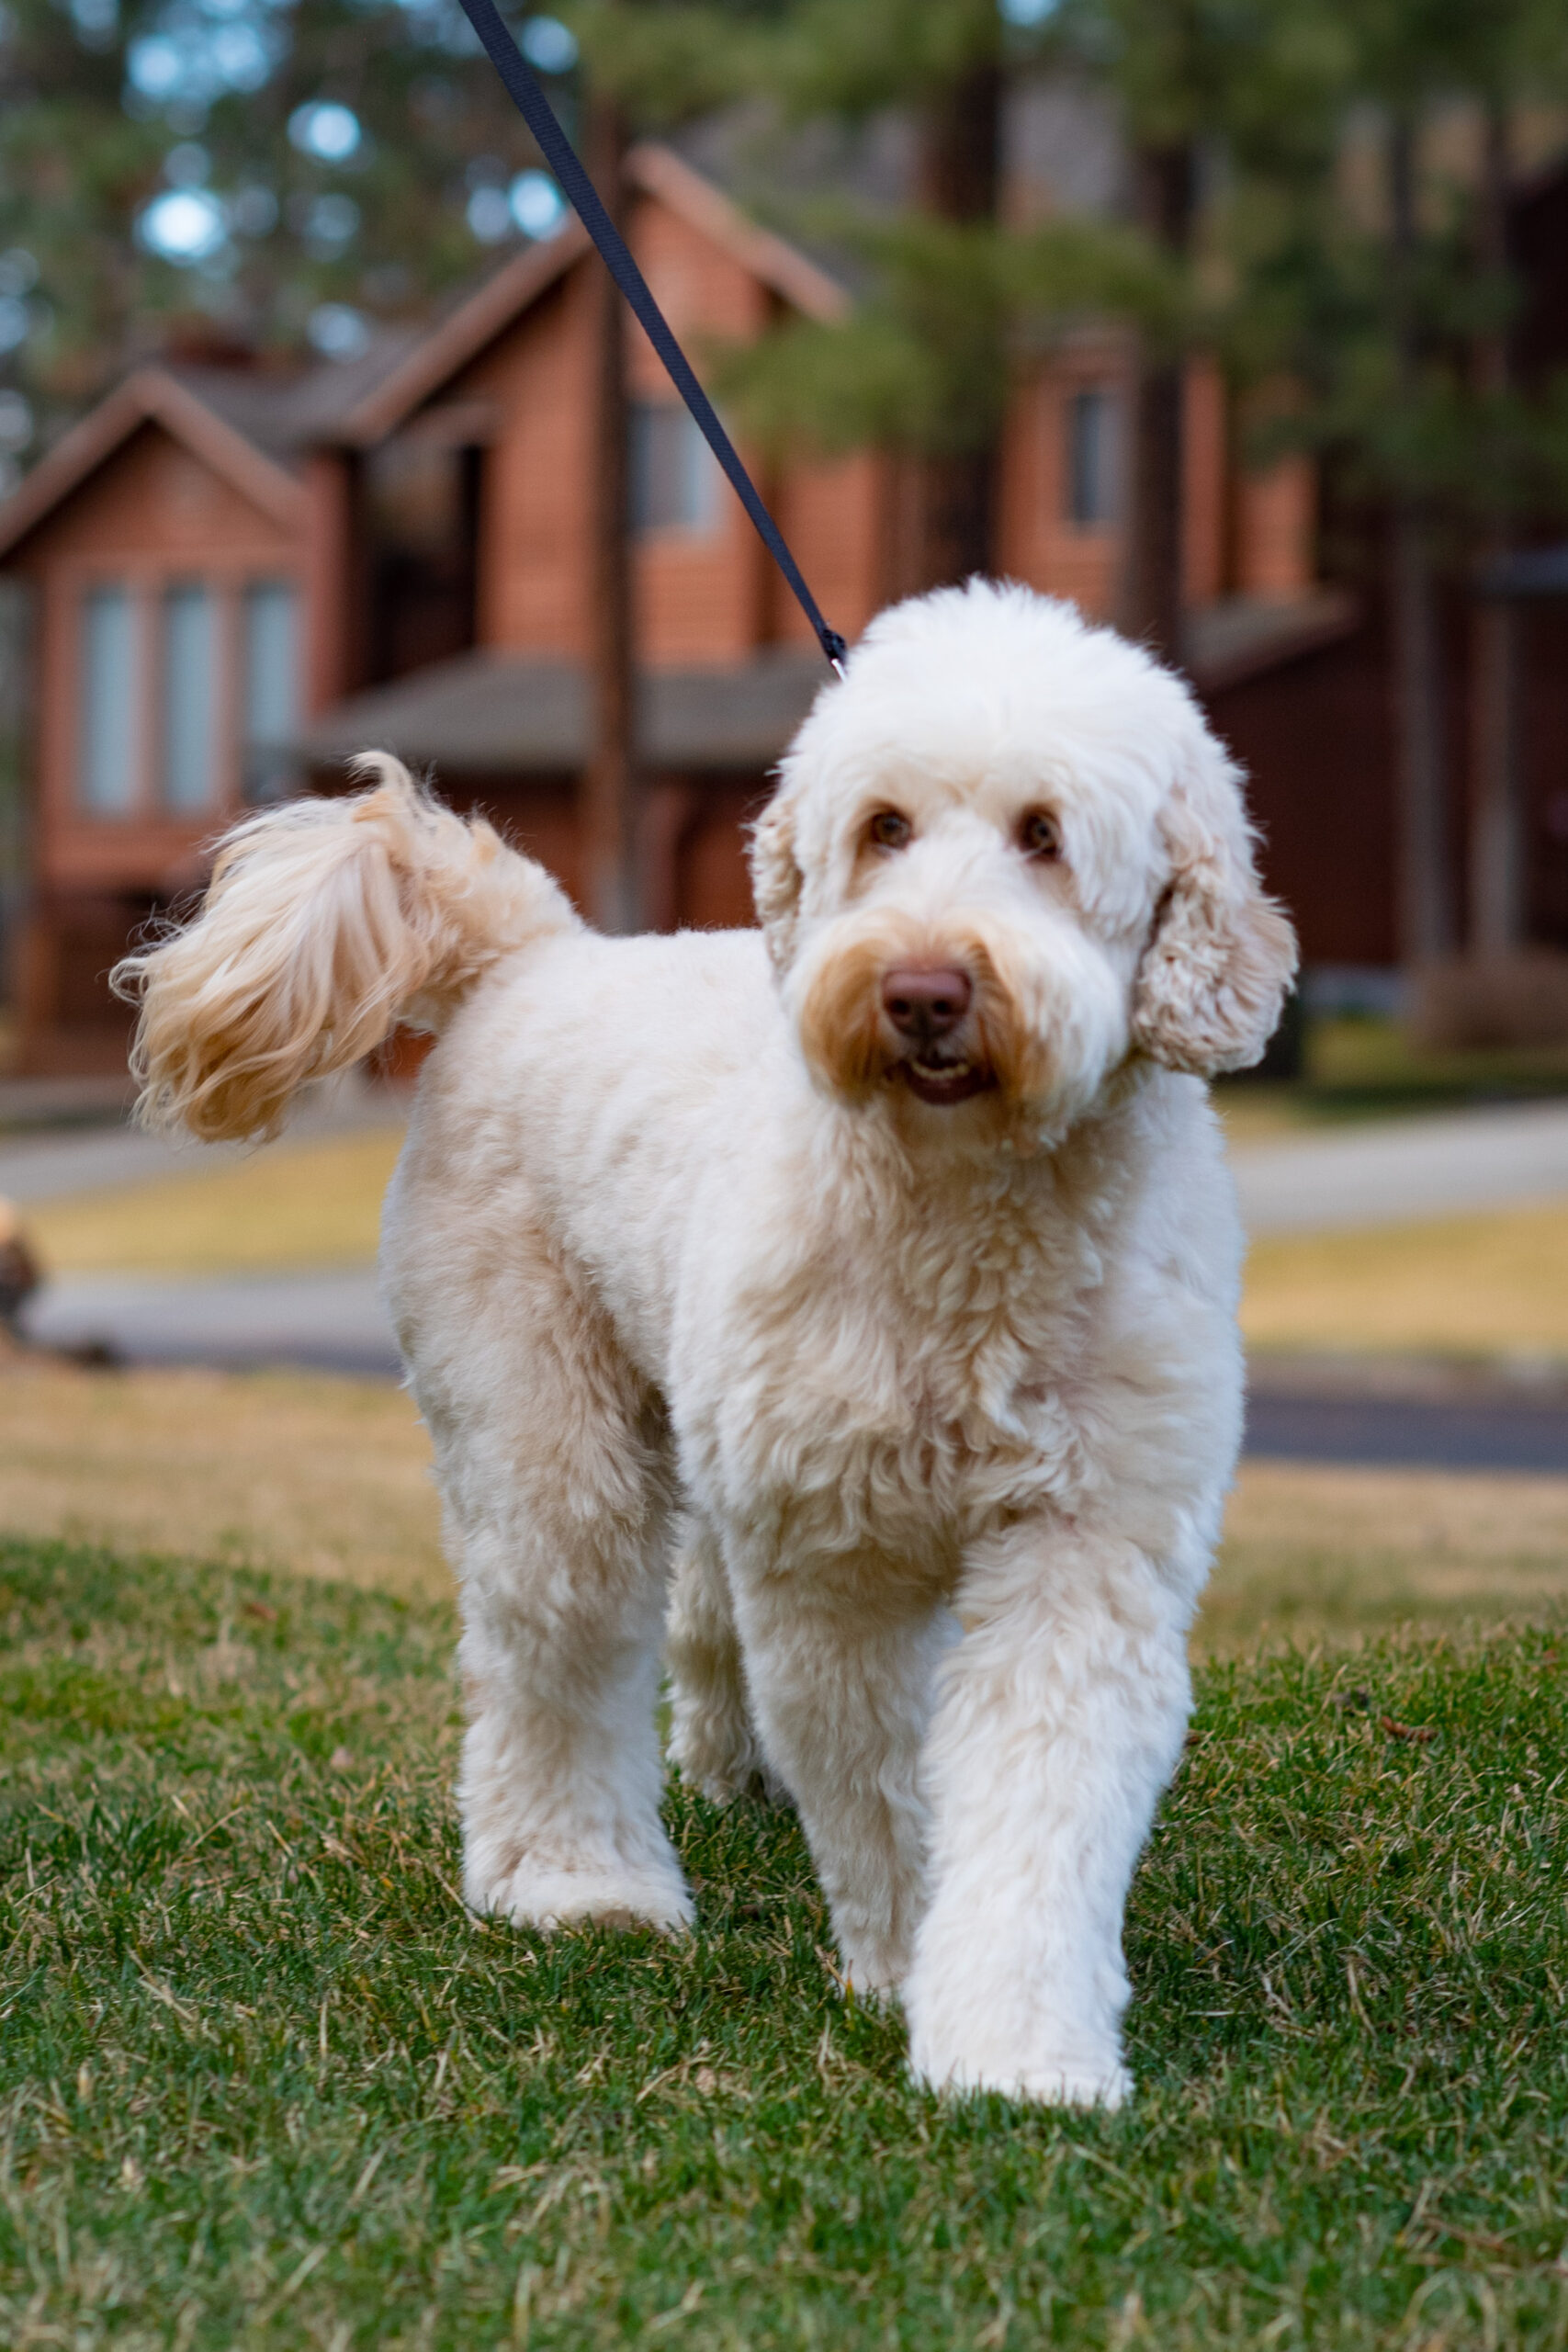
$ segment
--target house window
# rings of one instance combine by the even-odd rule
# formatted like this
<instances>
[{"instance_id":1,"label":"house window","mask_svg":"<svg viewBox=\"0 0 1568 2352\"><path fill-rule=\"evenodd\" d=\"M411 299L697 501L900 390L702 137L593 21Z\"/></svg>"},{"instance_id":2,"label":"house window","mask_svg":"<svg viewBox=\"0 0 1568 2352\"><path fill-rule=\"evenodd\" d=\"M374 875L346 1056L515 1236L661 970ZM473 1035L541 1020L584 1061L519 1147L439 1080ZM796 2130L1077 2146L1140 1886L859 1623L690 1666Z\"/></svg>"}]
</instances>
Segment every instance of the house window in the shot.
<instances>
[{"instance_id":1,"label":"house window","mask_svg":"<svg viewBox=\"0 0 1568 2352\"><path fill-rule=\"evenodd\" d=\"M128 812L136 797L138 748L141 731L136 612L126 587L106 585L88 592L82 605L78 787L82 806L96 813L109 815Z\"/></svg>"},{"instance_id":2,"label":"house window","mask_svg":"<svg viewBox=\"0 0 1568 2352\"><path fill-rule=\"evenodd\" d=\"M298 647L296 591L288 582L255 582L246 590L243 604L243 774L246 798L256 802L278 798L287 790L289 775L288 746L298 724Z\"/></svg>"},{"instance_id":3,"label":"house window","mask_svg":"<svg viewBox=\"0 0 1568 2352\"><path fill-rule=\"evenodd\" d=\"M632 406L630 464L633 530L641 535L669 531L705 533L713 530L719 515L722 475L697 425L682 405L640 401Z\"/></svg>"},{"instance_id":4,"label":"house window","mask_svg":"<svg viewBox=\"0 0 1568 2352\"><path fill-rule=\"evenodd\" d=\"M186 582L168 588L163 599L162 677L163 801L169 809L186 812L208 808L217 797L216 753L217 614L215 598L205 585Z\"/></svg>"},{"instance_id":5,"label":"house window","mask_svg":"<svg viewBox=\"0 0 1568 2352\"><path fill-rule=\"evenodd\" d=\"M1114 522L1119 505L1120 439L1119 405L1114 392L1105 388L1090 388L1073 392L1066 404L1066 517L1079 526L1101 526Z\"/></svg>"}]
</instances>

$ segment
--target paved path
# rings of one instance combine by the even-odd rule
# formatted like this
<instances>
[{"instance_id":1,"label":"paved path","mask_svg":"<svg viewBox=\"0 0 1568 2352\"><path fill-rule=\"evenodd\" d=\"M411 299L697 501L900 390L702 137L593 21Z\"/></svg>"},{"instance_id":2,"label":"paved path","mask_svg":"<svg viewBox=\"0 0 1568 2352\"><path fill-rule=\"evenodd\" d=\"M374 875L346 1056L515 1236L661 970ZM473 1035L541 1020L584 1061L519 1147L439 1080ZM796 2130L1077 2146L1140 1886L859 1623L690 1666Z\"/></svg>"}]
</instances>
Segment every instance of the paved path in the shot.
<instances>
[{"instance_id":1,"label":"paved path","mask_svg":"<svg viewBox=\"0 0 1568 2352\"><path fill-rule=\"evenodd\" d=\"M102 1345L126 1360L154 1363L204 1363L236 1367L290 1364L371 1376L396 1377L400 1368L391 1329L379 1300L373 1269L349 1268L247 1278L194 1279L106 1274L55 1277L28 1306L24 1319L29 1337L49 1346L75 1349Z\"/></svg>"},{"instance_id":2,"label":"paved path","mask_svg":"<svg viewBox=\"0 0 1568 2352\"><path fill-rule=\"evenodd\" d=\"M1245 1221L1253 1235L1339 1229L1409 1222L1568 1194L1568 1102L1552 1102L1416 1117L1241 1148L1232 1153Z\"/></svg>"},{"instance_id":3,"label":"paved path","mask_svg":"<svg viewBox=\"0 0 1568 2352\"><path fill-rule=\"evenodd\" d=\"M1568 1402L1523 1399L1493 1391L1467 1397L1430 1398L1279 1394L1261 1386L1249 1398L1246 1450L1250 1456L1325 1463L1472 1471L1508 1471L1568 1476Z\"/></svg>"},{"instance_id":4,"label":"paved path","mask_svg":"<svg viewBox=\"0 0 1568 2352\"><path fill-rule=\"evenodd\" d=\"M286 1364L368 1377L395 1378L400 1370L395 1342L370 1270L344 1270L236 1281L173 1282L123 1276L61 1277L34 1306L28 1321L34 1338L62 1348L103 1344L130 1360L155 1363L201 1362L238 1368ZM1467 1394L1351 1394L1295 1386L1272 1365L1263 1370L1250 1403L1247 1453L1281 1459L1568 1474L1568 1394L1539 1398L1485 1387Z\"/></svg>"},{"instance_id":5,"label":"paved path","mask_svg":"<svg viewBox=\"0 0 1568 2352\"><path fill-rule=\"evenodd\" d=\"M1247 1229L1256 1234L1341 1228L1408 1221L1551 1196L1568 1197L1568 1102L1407 1118L1241 1147L1232 1156ZM217 1165L249 1148L203 1145L149 1136L122 1125L0 1136L0 1194L22 1204ZM295 1138L388 1123L398 1116L398 1106L378 1091L360 1086L302 1103L288 1130Z\"/></svg>"},{"instance_id":6,"label":"paved path","mask_svg":"<svg viewBox=\"0 0 1568 2352\"><path fill-rule=\"evenodd\" d=\"M213 1145L149 1135L123 1123L0 1135L0 1196L24 1205L82 1192L151 1182L169 1174L199 1172L242 1158L255 1148L245 1145ZM297 1105L287 1130L288 1140L298 1141L400 1123L404 1114L398 1099L365 1082L352 1082L314 1090Z\"/></svg>"}]
</instances>

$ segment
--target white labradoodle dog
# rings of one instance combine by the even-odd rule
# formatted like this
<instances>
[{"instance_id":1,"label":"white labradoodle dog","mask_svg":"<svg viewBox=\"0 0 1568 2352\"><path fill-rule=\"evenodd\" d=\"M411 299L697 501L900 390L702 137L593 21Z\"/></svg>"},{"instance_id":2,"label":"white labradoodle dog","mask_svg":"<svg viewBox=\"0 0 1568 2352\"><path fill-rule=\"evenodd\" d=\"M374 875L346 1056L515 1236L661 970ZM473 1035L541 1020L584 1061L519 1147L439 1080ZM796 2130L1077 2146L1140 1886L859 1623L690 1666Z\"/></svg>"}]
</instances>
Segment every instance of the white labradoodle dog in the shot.
<instances>
[{"instance_id":1,"label":"white labradoodle dog","mask_svg":"<svg viewBox=\"0 0 1568 2352\"><path fill-rule=\"evenodd\" d=\"M143 1001L138 1050L146 1114L211 1137L267 1134L301 1082L359 1058L400 1018L436 1031L385 1216L383 1280L434 1453L463 1609L465 1887L474 1907L539 1926L584 1919L684 1928L693 1904L662 1824L655 1701L666 1622L680 1770L716 1798L776 1780L797 1804L854 1986L902 1996L919 2077L1060 2102L1122 2098L1123 1897L1190 1713L1185 1637L1213 1546L1242 1426L1238 1216L1201 1076L1258 1057L1293 967L1292 933L1258 887L1236 774L1179 680L1064 604L976 582L882 615L802 725L751 847L761 932L608 938L589 931L543 869L431 801L385 756L374 791L269 809L230 835L200 916L122 969Z\"/></svg>"}]
</instances>

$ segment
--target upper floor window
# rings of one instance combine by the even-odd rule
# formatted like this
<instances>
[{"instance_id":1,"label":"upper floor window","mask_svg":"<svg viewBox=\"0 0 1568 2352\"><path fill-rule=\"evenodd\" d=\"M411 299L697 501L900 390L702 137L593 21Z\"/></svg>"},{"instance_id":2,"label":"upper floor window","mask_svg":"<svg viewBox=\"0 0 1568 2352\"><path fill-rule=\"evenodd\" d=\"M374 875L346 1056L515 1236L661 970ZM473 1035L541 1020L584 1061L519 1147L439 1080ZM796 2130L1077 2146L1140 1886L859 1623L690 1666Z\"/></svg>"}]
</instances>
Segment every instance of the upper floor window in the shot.
<instances>
[{"instance_id":1,"label":"upper floor window","mask_svg":"<svg viewBox=\"0 0 1568 2352\"><path fill-rule=\"evenodd\" d=\"M208 586L198 582L184 582L167 589L163 599L161 703L162 800L168 808L185 813L209 808L219 797L217 718L217 603Z\"/></svg>"},{"instance_id":2,"label":"upper floor window","mask_svg":"<svg viewBox=\"0 0 1568 2352\"><path fill-rule=\"evenodd\" d=\"M682 405L639 401L632 405L630 463L632 523L638 535L668 531L704 533L713 530L719 517L723 476L695 422Z\"/></svg>"},{"instance_id":3,"label":"upper floor window","mask_svg":"<svg viewBox=\"0 0 1568 2352\"><path fill-rule=\"evenodd\" d=\"M105 584L88 591L82 608L82 684L78 761L78 790L83 806L96 813L117 814L130 809L136 797L141 716L137 614L128 588Z\"/></svg>"},{"instance_id":4,"label":"upper floor window","mask_svg":"<svg viewBox=\"0 0 1568 2352\"><path fill-rule=\"evenodd\" d=\"M1106 387L1091 387L1073 392L1066 402L1066 520L1080 526L1107 526L1116 521L1120 502L1121 418L1117 393Z\"/></svg>"}]
</instances>

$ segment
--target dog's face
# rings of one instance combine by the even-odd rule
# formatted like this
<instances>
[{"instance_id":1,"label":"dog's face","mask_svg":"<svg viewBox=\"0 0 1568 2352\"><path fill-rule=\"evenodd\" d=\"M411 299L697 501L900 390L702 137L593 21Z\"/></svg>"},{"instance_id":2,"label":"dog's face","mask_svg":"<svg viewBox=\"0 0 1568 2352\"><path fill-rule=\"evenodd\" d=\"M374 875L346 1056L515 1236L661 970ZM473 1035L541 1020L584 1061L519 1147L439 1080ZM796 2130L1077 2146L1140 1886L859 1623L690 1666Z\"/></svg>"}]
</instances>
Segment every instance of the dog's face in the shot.
<instances>
[{"instance_id":1,"label":"dog's face","mask_svg":"<svg viewBox=\"0 0 1568 2352\"><path fill-rule=\"evenodd\" d=\"M847 681L824 690L785 760L782 786L753 836L755 899L801 1046L818 1080L846 1098L888 1101L904 1125L973 1134L1065 1133L1134 1052L1204 1074L1247 1064L1262 1053L1294 966L1293 936L1257 881L1238 778L1182 684L1138 650L1053 599L979 582L904 604L879 617L852 656Z\"/></svg>"}]
</instances>

